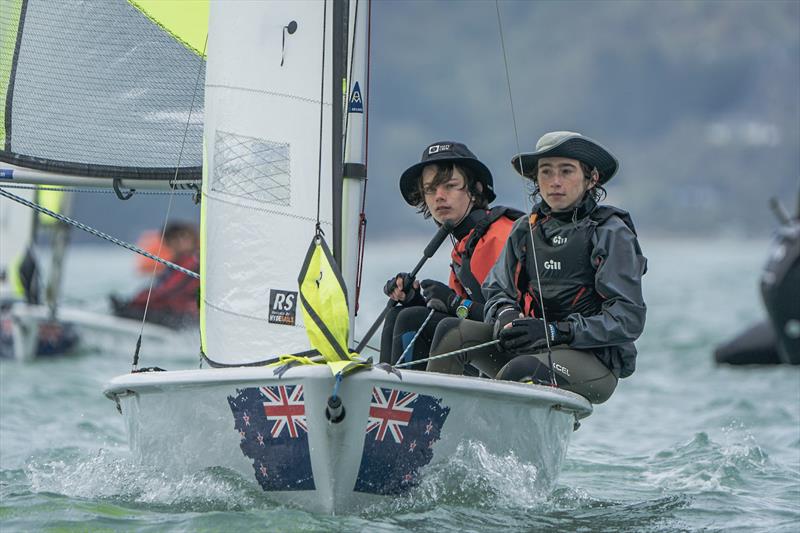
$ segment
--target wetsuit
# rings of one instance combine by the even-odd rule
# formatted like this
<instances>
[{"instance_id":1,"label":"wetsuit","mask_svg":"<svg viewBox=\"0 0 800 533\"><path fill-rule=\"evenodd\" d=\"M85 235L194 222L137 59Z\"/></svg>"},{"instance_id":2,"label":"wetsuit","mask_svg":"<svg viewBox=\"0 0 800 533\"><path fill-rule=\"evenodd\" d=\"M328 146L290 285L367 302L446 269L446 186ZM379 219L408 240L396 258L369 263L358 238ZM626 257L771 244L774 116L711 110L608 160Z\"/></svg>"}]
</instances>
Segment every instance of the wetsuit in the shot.
<instances>
[{"instance_id":1,"label":"wetsuit","mask_svg":"<svg viewBox=\"0 0 800 533\"><path fill-rule=\"evenodd\" d=\"M609 206L599 206L588 195L573 211L554 214L544 202L535 207L533 217L520 219L515 224L503 253L483 284L485 300L485 323L442 323L434 341L432 355L490 341L493 336L494 323L501 313L540 318L542 303L547 317L570 341L551 352L557 383L564 388L580 393L596 404L606 400L614 390L617 379L629 376L635 369L636 350L633 342L643 331L646 309L641 292L641 279L646 270L646 259L642 254L630 217L626 212ZM469 362L488 375L502 379L550 382L549 358L546 351L521 355L504 352L494 346L430 363L427 370L456 373L463 362ZM530 249L532 224L537 261L535 265ZM539 293L537 278L541 280L543 294Z\"/></svg>"},{"instance_id":2,"label":"wetsuit","mask_svg":"<svg viewBox=\"0 0 800 533\"><path fill-rule=\"evenodd\" d=\"M502 251L514 222L522 213L514 209L498 206L491 209L475 209L453 230L452 235L457 241L451 253L451 270L448 286L459 296L472 302L468 310L468 317L474 320L482 320L484 309L484 299L480 286ZM404 305L398 305L387 313L381 340L381 361L393 364L397 362L431 311L425 306L425 302L418 292ZM422 359L428 357L436 326L440 321L453 315L435 311L406 356L405 361ZM413 365L418 369L424 369L424 365Z\"/></svg>"}]
</instances>

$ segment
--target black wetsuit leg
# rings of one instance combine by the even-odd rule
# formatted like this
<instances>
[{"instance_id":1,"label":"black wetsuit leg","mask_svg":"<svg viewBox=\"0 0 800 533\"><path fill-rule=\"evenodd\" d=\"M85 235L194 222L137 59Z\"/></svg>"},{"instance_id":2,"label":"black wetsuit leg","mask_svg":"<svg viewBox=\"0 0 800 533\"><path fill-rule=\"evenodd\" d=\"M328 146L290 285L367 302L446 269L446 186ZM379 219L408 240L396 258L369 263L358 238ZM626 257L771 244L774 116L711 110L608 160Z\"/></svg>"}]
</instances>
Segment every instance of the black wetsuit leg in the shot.
<instances>
[{"instance_id":1,"label":"black wetsuit leg","mask_svg":"<svg viewBox=\"0 0 800 533\"><path fill-rule=\"evenodd\" d=\"M427 358L430 353L431 345L438 323L447 318L447 314L434 311L432 315L409 350L410 354L406 353L404 361L399 361L403 354L420 329L432 310L425 307L416 306L404 309L398 316L393 330L392 365L400 362L415 361ZM425 370L426 362L408 367L415 370Z\"/></svg>"},{"instance_id":2,"label":"black wetsuit leg","mask_svg":"<svg viewBox=\"0 0 800 533\"><path fill-rule=\"evenodd\" d=\"M380 356L380 362L383 363L392 364L392 356L393 334L394 329L397 318L400 312L404 310L405 308L401 306L395 306L388 311L384 320L384 323L381 335Z\"/></svg>"},{"instance_id":3,"label":"black wetsuit leg","mask_svg":"<svg viewBox=\"0 0 800 533\"><path fill-rule=\"evenodd\" d=\"M440 322L434 335L431 351L432 356L478 345L492 340L493 332L493 326L487 323L451 317ZM437 360L428 361L427 371L455 374L463 374L465 364L469 363L491 379L510 359L508 355L499 351L497 344Z\"/></svg>"},{"instance_id":4,"label":"black wetsuit leg","mask_svg":"<svg viewBox=\"0 0 800 533\"><path fill-rule=\"evenodd\" d=\"M604 403L616 389L617 377L591 352L573 350L564 345L552 348L551 358L558 387L582 395L594 404ZM497 373L496 379L514 381L530 382L542 384L551 384L548 355L546 351L540 353L516 356Z\"/></svg>"}]
</instances>

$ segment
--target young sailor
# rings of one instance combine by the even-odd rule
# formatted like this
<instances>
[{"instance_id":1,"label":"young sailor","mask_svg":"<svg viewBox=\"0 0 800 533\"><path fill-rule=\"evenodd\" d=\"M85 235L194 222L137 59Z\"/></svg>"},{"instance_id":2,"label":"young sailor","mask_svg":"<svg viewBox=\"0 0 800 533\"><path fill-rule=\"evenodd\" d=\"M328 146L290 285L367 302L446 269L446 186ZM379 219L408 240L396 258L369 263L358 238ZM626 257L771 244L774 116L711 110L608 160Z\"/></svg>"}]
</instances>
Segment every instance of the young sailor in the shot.
<instances>
[{"instance_id":1,"label":"young sailor","mask_svg":"<svg viewBox=\"0 0 800 533\"><path fill-rule=\"evenodd\" d=\"M193 325L198 322L199 312L198 299L199 281L181 272L167 268L157 278L151 290L147 286L128 301L122 301L112 294L110 297L114 315L141 320L149 297L146 320L155 323L176 329ZM187 223L175 222L168 225L164 233L164 246L169 249L169 254L172 262L191 271L197 272L199 268L199 237L194 225Z\"/></svg>"},{"instance_id":2,"label":"young sailor","mask_svg":"<svg viewBox=\"0 0 800 533\"><path fill-rule=\"evenodd\" d=\"M646 259L642 254L630 215L621 209L597 203L605 197L603 185L614 176L618 167L617 159L598 143L578 133L560 131L548 133L539 139L534 152L519 154L512 159L513 166L519 173L533 181L535 204L530 217L519 219L515 224L503 253L483 284L486 299L484 324L458 324L442 322L435 336L433 354L442 353L496 339L500 345L468 352L460 358L453 357L429 362L428 370L460 373L460 365L468 361L496 379L548 383L554 378L559 387L579 393L595 404L609 399L619 379L631 375L635 369L636 349L633 343L643 331L646 309L642 296L641 281L646 269Z\"/></svg>"},{"instance_id":3,"label":"young sailor","mask_svg":"<svg viewBox=\"0 0 800 533\"><path fill-rule=\"evenodd\" d=\"M381 361L395 365L406 351L405 361L427 358L437 322L448 317L483 319L484 301L480 285L500 254L515 219L523 215L519 211L504 207L489 208L489 204L495 199L491 172L463 143L442 140L426 147L419 162L408 168L400 177L400 188L404 199L426 218L433 218L438 226L448 222L454 226L451 236L454 244L451 254L451 270L448 284L428 279L419 282L410 278L407 273L399 273L387 281L384 292L400 304L387 314L381 341ZM432 310L435 310L411 348L406 349Z\"/></svg>"}]
</instances>

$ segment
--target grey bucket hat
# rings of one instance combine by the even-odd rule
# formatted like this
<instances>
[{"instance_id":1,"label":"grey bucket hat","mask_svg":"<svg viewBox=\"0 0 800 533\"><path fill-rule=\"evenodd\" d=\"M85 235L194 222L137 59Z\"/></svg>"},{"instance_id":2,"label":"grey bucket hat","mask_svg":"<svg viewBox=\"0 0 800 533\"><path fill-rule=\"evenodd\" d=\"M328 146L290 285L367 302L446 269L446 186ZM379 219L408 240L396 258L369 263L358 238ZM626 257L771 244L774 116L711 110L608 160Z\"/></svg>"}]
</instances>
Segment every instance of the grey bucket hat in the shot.
<instances>
[{"instance_id":1,"label":"grey bucket hat","mask_svg":"<svg viewBox=\"0 0 800 533\"><path fill-rule=\"evenodd\" d=\"M451 163L463 166L472 170L478 182L482 183L487 201L491 203L496 197L493 187L493 178L489 169L462 143L451 141L439 141L426 147L422 154L420 162L411 166L402 173L400 180L400 190L407 203L414 206L413 195L418 186L420 176L424 167L428 165L440 163Z\"/></svg>"},{"instance_id":2,"label":"grey bucket hat","mask_svg":"<svg viewBox=\"0 0 800 533\"><path fill-rule=\"evenodd\" d=\"M546 157L563 157L575 159L597 169L599 174L599 184L604 184L614 176L618 169L619 164L617 160L610 152L597 142L579 133L566 131L548 132L538 140L534 152L522 153L513 157L511 162L517 172L528 178L535 178L539 159Z\"/></svg>"}]
</instances>

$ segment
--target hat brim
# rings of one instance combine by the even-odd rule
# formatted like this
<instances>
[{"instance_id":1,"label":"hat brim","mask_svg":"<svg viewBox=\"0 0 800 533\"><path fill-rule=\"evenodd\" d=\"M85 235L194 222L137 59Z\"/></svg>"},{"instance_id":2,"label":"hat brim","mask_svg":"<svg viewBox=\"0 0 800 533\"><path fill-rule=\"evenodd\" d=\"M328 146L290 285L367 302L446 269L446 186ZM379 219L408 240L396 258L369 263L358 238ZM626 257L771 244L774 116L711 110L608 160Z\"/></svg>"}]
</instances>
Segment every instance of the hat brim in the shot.
<instances>
[{"instance_id":1,"label":"hat brim","mask_svg":"<svg viewBox=\"0 0 800 533\"><path fill-rule=\"evenodd\" d=\"M517 154L513 157L511 162L516 171L527 178L535 178L538 168L538 161L545 157L563 157L578 160L598 169L599 175L599 184L603 184L610 180L617 172L619 164L616 158L606 149L591 139L584 137L573 137L564 140L560 143L535 152Z\"/></svg>"},{"instance_id":2,"label":"hat brim","mask_svg":"<svg viewBox=\"0 0 800 533\"><path fill-rule=\"evenodd\" d=\"M456 157L452 158L443 158L416 163L403 172L400 179L400 187L401 193L408 204L414 206L413 198L418 186L420 176L424 167L438 164L449 163L468 168L472 171L477 181L481 183L484 187L483 194L489 203L493 202L496 198L493 188L493 179L490 170L483 163L476 159L461 157Z\"/></svg>"}]
</instances>

